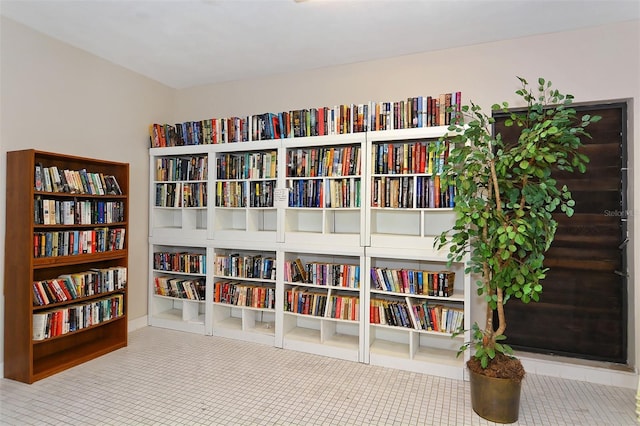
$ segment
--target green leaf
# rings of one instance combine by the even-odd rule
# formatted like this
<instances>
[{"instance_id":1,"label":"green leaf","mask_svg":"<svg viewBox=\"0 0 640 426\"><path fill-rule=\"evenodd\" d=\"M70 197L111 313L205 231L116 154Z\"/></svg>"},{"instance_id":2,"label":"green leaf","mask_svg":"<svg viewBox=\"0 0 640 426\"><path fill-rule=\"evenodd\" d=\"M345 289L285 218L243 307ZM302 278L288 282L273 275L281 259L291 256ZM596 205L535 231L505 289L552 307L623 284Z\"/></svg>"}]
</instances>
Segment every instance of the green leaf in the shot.
<instances>
[{"instance_id":1,"label":"green leaf","mask_svg":"<svg viewBox=\"0 0 640 426\"><path fill-rule=\"evenodd\" d=\"M494 359L496 354L494 348L488 347L487 346L486 351L490 359Z\"/></svg>"}]
</instances>

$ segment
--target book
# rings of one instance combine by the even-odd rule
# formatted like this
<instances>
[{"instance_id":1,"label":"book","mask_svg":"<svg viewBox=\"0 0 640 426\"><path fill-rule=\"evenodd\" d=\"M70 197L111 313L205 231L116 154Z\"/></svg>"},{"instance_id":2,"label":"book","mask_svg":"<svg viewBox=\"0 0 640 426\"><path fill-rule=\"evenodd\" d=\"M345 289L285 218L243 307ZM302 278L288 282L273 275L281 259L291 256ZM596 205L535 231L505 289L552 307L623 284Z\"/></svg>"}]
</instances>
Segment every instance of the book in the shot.
<instances>
[{"instance_id":1,"label":"book","mask_svg":"<svg viewBox=\"0 0 640 426\"><path fill-rule=\"evenodd\" d=\"M43 190L47 192L53 192L52 180L51 175L50 169L47 167L42 167L43 178Z\"/></svg>"},{"instance_id":2,"label":"book","mask_svg":"<svg viewBox=\"0 0 640 426\"><path fill-rule=\"evenodd\" d=\"M35 165L34 179L34 190L37 191L43 191L43 167L41 163L39 163Z\"/></svg>"},{"instance_id":3,"label":"book","mask_svg":"<svg viewBox=\"0 0 640 426\"><path fill-rule=\"evenodd\" d=\"M308 275L306 270L300 258L296 258L294 262L295 275L293 277L292 281L296 282L294 281L308 282Z\"/></svg>"},{"instance_id":4,"label":"book","mask_svg":"<svg viewBox=\"0 0 640 426\"><path fill-rule=\"evenodd\" d=\"M32 318L33 324L33 340L39 341L46 339L46 333L48 314L46 313L34 313Z\"/></svg>"}]
</instances>

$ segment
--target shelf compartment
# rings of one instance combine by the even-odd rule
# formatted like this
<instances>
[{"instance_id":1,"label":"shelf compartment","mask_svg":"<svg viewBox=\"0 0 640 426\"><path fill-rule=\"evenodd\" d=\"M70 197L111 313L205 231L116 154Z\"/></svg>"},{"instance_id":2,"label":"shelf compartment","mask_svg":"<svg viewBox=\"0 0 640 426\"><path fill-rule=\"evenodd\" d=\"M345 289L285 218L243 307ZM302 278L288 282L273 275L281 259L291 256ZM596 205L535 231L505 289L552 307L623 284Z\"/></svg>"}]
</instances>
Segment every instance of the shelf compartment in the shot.
<instances>
[{"instance_id":1,"label":"shelf compartment","mask_svg":"<svg viewBox=\"0 0 640 426\"><path fill-rule=\"evenodd\" d=\"M207 199L209 159L207 154L202 152L195 152L193 147L181 147L183 150L164 149L161 155L155 155L159 150L150 150L150 207L149 236L157 238L205 239L208 227Z\"/></svg>"},{"instance_id":2,"label":"shelf compartment","mask_svg":"<svg viewBox=\"0 0 640 426\"><path fill-rule=\"evenodd\" d=\"M267 309L258 309L247 307L243 307L221 303L213 303L213 335L223 337L275 346L275 311Z\"/></svg>"},{"instance_id":3,"label":"shelf compartment","mask_svg":"<svg viewBox=\"0 0 640 426\"><path fill-rule=\"evenodd\" d=\"M371 246L394 247L431 247L435 238L455 224L455 215L451 208L435 209L411 209L371 208L370 213L370 230Z\"/></svg>"},{"instance_id":4,"label":"shelf compartment","mask_svg":"<svg viewBox=\"0 0 640 426\"><path fill-rule=\"evenodd\" d=\"M360 361L359 323L355 322L334 320L326 318L284 312L284 331L283 348L356 362Z\"/></svg>"},{"instance_id":5,"label":"shelf compartment","mask_svg":"<svg viewBox=\"0 0 640 426\"><path fill-rule=\"evenodd\" d=\"M182 208L164 207L152 207L152 219L150 225L150 237L159 238L174 238L200 240L206 239L208 226L207 217L207 207Z\"/></svg>"},{"instance_id":6,"label":"shelf compartment","mask_svg":"<svg viewBox=\"0 0 640 426\"><path fill-rule=\"evenodd\" d=\"M361 246L361 228L363 224L362 213L360 209L349 208L341 209L301 208L286 208L285 213L285 226L284 236L285 242L295 244L302 243L329 244L336 245Z\"/></svg>"},{"instance_id":7,"label":"shelf compartment","mask_svg":"<svg viewBox=\"0 0 640 426\"><path fill-rule=\"evenodd\" d=\"M408 270L430 272L434 272L453 273L453 289L449 296L444 296L424 294L415 293L395 292L376 288L371 277L371 270L367 271L366 277L373 296L377 295L384 296L407 296L416 299L426 299L430 302L435 303L458 303L462 307L465 300L465 265L461 262L456 262L447 267L446 259L437 260L431 257L432 252L426 250L424 258L413 259L389 257L372 257L370 268L395 270L393 271ZM393 253L388 251L382 250L388 256L402 255L399 253ZM427 289L427 280L423 284L423 288ZM419 252L413 253L417 257Z\"/></svg>"},{"instance_id":8,"label":"shelf compartment","mask_svg":"<svg viewBox=\"0 0 640 426\"><path fill-rule=\"evenodd\" d=\"M204 334L205 318L205 302L193 300L175 298L157 295L153 295L152 300L152 310L150 314L150 325L155 326L200 334Z\"/></svg>"},{"instance_id":9,"label":"shelf compartment","mask_svg":"<svg viewBox=\"0 0 640 426\"><path fill-rule=\"evenodd\" d=\"M275 242L276 238L277 222L277 208L271 208L249 207L243 208L216 207L213 213L214 217L213 236L216 240L258 241Z\"/></svg>"},{"instance_id":10,"label":"shelf compartment","mask_svg":"<svg viewBox=\"0 0 640 426\"><path fill-rule=\"evenodd\" d=\"M450 335L436 336L432 333L428 334L411 329L378 325L370 325L369 364L374 365L446 377L463 380L464 364L463 357L456 358L457 350L461 343L460 339L451 339Z\"/></svg>"},{"instance_id":11,"label":"shelf compartment","mask_svg":"<svg viewBox=\"0 0 640 426\"><path fill-rule=\"evenodd\" d=\"M36 342L33 347L33 382L95 358L112 351L126 346L127 338L127 317L123 316L98 325L54 338Z\"/></svg>"}]
</instances>

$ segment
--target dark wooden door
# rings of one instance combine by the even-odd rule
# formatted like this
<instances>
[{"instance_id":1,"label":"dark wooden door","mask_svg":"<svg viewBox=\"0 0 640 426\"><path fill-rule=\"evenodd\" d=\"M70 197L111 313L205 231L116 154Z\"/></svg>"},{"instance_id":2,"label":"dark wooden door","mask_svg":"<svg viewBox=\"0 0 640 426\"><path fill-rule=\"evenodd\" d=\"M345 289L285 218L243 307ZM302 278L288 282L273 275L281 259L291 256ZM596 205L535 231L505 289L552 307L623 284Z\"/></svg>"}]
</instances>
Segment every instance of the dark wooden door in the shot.
<instances>
[{"instance_id":1,"label":"dark wooden door","mask_svg":"<svg viewBox=\"0 0 640 426\"><path fill-rule=\"evenodd\" d=\"M508 302L506 309L508 343L516 349L535 352L622 363L627 363L627 327L626 226L626 104L609 104L596 106L577 106L579 114L601 115L602 120L587 127L592 139L583 139L583 151L591 159L585 174L570 174L558 172L555 176L559 183L567 185L576 201L574 217L568 218L559 212L556 216L558 226L555 239L545 258L545 266L550 268L543 283L543 291L540 302L527 304L514 299ZM508 138L514 138L516 129L503 126L505 116L497 115L495 129Z\"/></svg>"}]
</instances>

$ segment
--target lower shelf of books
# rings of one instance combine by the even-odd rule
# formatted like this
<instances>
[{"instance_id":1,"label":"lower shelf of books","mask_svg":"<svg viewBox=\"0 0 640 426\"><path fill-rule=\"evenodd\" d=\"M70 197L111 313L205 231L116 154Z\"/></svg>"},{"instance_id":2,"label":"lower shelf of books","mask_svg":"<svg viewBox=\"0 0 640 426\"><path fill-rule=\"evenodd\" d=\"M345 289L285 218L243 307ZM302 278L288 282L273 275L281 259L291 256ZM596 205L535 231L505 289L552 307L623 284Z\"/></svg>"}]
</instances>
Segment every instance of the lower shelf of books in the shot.
<instances>
[{"instance_id":1,"label":"lower shelf of books","mask_svg":"<svg viewBox=\"0 0 640 426\"><path fill-rule=\"evenodd\" d=\"M150 324L154 326L201 334L205 334L205 302L197 300L183 299L157 295L153 295L153 311L150 317Z\"/></svg>"},{"instance_id":2,"label":"lower shelf of books","mask_svg":"<svg viewBox=\"0 0 640 426\"><path fill-rule=\"evenodd\" d=\"M463 379L464 365L463 357L456 357L458 349L462 343L462 339L452 338L450 334L442 333L442 335L405 328L385 326L379 326L371 325L369 336L369 364L375 365L459 379Z\"/></svg>"},{"instance_id":3,"label":"lower shelf of books","mask_svg":"<svg viewBox=\"0 0 640 426\"><path fill-rule=\"evenodd\" d=\"M257 309L249 307L243 307L233 306L222 303L213 303L213 335L275 346L275 311L272 309Z\"/></svg>"},{"instance_id":4,"label":"lower shelf of books","mask_svg":"<svg viewBox=\"0 0 640 426\"><path fill-rule=\"evenodd\" d=\"M354 321L341 320L284 312L283 348L325 356L358 362L362 360L362 351L360 350L359 323Z\"/></svg>"}]
</instances>

